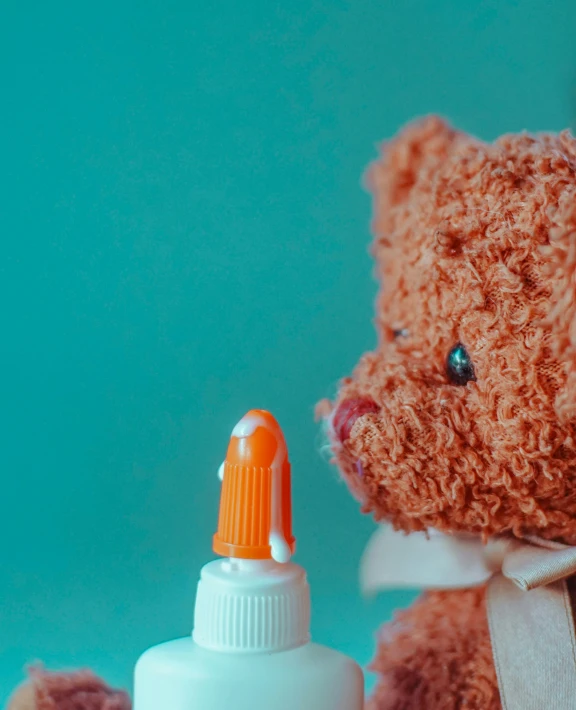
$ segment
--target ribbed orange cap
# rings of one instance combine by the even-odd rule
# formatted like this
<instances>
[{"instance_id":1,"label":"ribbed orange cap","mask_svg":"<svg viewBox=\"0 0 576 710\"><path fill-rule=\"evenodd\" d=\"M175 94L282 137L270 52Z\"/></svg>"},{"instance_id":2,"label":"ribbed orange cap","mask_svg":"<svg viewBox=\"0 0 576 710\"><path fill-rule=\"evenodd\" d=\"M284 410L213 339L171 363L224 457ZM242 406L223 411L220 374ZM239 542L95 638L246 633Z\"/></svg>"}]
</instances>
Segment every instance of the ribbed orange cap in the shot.
<instances>
[{"instance_id":1,"label":"ribbed orange cap","mask_svg":"<svg viewBox=\"0 0 576 710\"><path fill-rule=\"evenodd\" d=\"M290 465L283 433L274 417L265 410L251 410L240 421L233 430L223 470L218 529L213 539L213 551L222 556L245 559L274 559L279 562L287 562L295 549L295 540L292 534L291 505L291 482Z\"/></svg>"}]
</instances>

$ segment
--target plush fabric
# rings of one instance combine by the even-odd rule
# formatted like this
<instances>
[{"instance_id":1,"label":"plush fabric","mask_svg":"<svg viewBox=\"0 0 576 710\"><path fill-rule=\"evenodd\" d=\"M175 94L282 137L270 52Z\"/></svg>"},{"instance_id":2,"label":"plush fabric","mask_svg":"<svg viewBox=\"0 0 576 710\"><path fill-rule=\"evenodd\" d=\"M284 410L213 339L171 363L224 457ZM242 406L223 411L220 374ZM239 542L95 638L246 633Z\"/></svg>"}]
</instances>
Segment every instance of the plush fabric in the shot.
<instances>
[{"instance_id":1,"label":"plush fabric","mask_svg":"<svg viewBox=\"0 0 576 710\"><path fill-rule=\"evenodd\" d=\"M576 142L567 131L558 135L507 135L489 145L454 129L437 117L429 117L410 125L384 147L380 158L369 170L367 182L374 196L373 251L381 286L376 305L378 348L363 356L351 376L343 380L336 402L320 408L328 417L332 448L342 473L364 510L406 532L431 529L489 537L497 534L534 535L576 545ZM382 635L375 667L383 678L371 705L376 710L439 709L495 710L500 707L490 651L481 591L429 594ZM474 376L465 386L451 383L445 364L451 348L461 343L472 360Z\"/></svg>"},{"instance_id":2,"label":"plush fabric","mask_svg":"<svg viewBox=\"0 0 576 710\"><path fill-rule=\"evenodd\" d=\"M455 592L430 592L421 597L411 608L399 613L394 621L382 630L377 656L372 665L372 670L379 673L382 680L368 704L368 710L421 710L431 708L446 710L460 710L464 708L482 708L486 710L499 710L500 704L485 611L484 589Z\"/></svg>"},{"instance_id":3,"label":"plush fabric","mask_svg":"<svg viewBox=\"0 0 576 710\"><path fill-rule=\"evenodd\" d=\"M17 691L8 706L8 710L130 710L131 706L130 699L125 692L112 689L90 671L84 670L68 673L53 673L37 668L30 671L30 680Z\"/></svg>"}]
</instances>

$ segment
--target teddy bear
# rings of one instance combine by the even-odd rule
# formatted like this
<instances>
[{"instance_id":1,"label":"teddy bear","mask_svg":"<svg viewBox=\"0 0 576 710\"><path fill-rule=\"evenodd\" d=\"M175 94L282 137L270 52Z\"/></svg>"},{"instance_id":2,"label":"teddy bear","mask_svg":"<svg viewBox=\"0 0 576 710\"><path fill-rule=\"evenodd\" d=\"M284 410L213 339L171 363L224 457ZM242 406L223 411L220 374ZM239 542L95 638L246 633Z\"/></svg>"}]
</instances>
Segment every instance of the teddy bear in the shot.
<instances>
[{"instance_id":1,"label":"teddy bear","mask_svg":"<svg viewBox=\"0 0 576 710\"><path fill-rule=\"evenodd\" d=\"M488 144L452 127L440 117L432 116L411 123L386 144L366 175L373 198L373 253L379 285L375 322L378 338L374 351L363 354L352 374L341 381L335 400L322 407L336 464L363 510L395 532L392 540L426 538L431 544L428 565L439 567L432 553L439 539L465 552L458 563L469 564L475 549L502 544L499 560L484 559L485 572L471 586L436 583L381 630L373 668L379 678L368 706L373 710L499 710L503 708L576 708L576 695L554 696L556 684L574 689L573 583L576 531L576 141L568 131L557 134L512 134ZM521 568L528 556L539 560L527 573ZM543 705L533 695L549 698Z\"/></svg>"},{"instance_id":2,"label":"teddy bear","mask_svg":"<svg viewBox=\"0 0 576 710\"><path fill-rule=\"evenodd\" d=\"M404 570L411 563L404 540L424 541L435 552L413 562L419 572L423 560L436 574L433 586L382 630L373 667L380 676L369 710L532 710L576 708L576 644L572 612L576 597L576 264L576 142L567 131L556 135L506 135L490 145L456 130L436 116L410 125L384 147L381 158L370 168L367 181L374 195L373 252L381 285L376 304L377 348L362 357L353 374L342 381L335 402L322 405L332 450L345 480L365 511L386 524L386 545L374 547L380 553L399 551ZM113 690L91 673L51 674L38 669L10 701L9 710L130 710L128 695ZM455 564L440 566L438 550L454 555Z\"/></svg>"},{"instance_id":3,"label":"teddy bear","mask_svg":"<svg viewBox=\"0 0 576 710\"><path fill-rule=\"evenodd\" d=\"M128 694L123 691L113 689L89 670L82 670L71 672L49 672L40 667L30 669L30 679L17 689L8 703L7 710L130 710L131 704Z\"/></svg>"}]
</instances>

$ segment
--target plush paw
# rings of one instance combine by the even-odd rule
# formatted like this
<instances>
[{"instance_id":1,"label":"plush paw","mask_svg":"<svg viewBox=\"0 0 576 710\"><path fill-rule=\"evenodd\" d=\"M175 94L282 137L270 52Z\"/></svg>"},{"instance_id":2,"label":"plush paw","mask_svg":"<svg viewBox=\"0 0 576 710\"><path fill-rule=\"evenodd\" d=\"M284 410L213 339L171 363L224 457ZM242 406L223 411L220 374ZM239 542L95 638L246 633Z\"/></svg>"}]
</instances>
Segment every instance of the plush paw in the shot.
<instances>
[{"instance_id":1,"label":"plush paw","mask_svg":"<svg viewBox=\"0 0 576 710\"><path fill-rule=\"evenodd\" d=\"M89 670L84 670L66 673L60 673L48 672L39 668L35 668L30 671L30 679L17 689L8 704L7 710L130 710L131 704L128 694L123 691L113 689Z\"/></svg>"},{"instance_id":2,"label":"plush paw","mask_svg":"<svg viewBox=\"0 0 576 710\"><path fill-rule=\"evenodd\" d=\"M378 652L371 668L381 676L376 690L368 706L369 710L458 710L502 710L492 656L486 613L484 588L477 589L426 593L412 607L397 614L396 619L382 629Z\"/></svg>"}]
</instances>

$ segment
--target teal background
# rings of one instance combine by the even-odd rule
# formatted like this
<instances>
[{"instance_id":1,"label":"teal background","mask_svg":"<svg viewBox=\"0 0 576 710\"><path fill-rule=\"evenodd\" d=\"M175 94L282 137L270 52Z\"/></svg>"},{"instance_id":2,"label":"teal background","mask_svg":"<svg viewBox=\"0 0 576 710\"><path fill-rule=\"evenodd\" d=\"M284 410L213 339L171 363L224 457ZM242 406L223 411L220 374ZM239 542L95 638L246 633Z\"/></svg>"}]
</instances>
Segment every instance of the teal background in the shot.
<instances>
[{"instance_id":1,"label":"teal background","mask_svg":"<svg viewBox=\"0 0 576 710\"><path fill-rule=\"evenodd\" d=\"M2 302L0 469L0 700L21 679L23 665L39 657L51 667L90 665L114 683L130 686L132 664L147 646L190 631L197 571L209 558L218 500L217 472L231 428L249 407L270 407L283 425L291 450L298 559L308 570L314 594L314 637L367 661L373 653L375 627L413 593L388 594L368 603L358 597L357 559L372 528L320 455L313 407L375 342L371 319L375 289L368 255L370 204L360 178L378 143L415 115L437 111L484 139L519 129L560 129L573 124L576 111L576 2L425 0L155 2L3 3L0 10L1 134L1 226L0 291Z\"/></svg>"}]
</instances>

